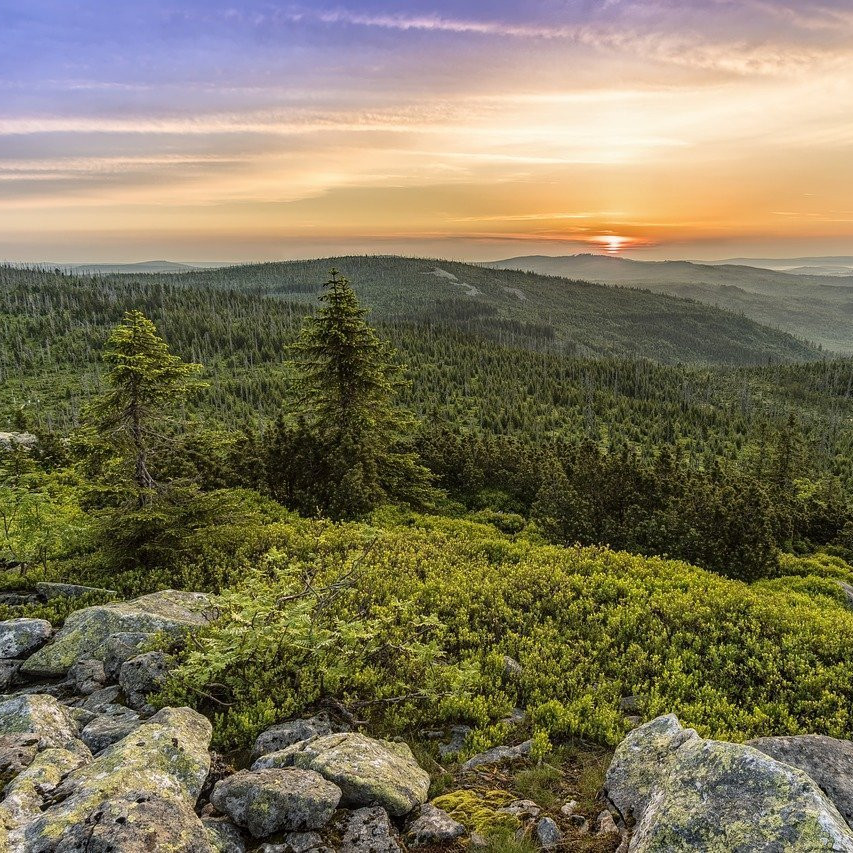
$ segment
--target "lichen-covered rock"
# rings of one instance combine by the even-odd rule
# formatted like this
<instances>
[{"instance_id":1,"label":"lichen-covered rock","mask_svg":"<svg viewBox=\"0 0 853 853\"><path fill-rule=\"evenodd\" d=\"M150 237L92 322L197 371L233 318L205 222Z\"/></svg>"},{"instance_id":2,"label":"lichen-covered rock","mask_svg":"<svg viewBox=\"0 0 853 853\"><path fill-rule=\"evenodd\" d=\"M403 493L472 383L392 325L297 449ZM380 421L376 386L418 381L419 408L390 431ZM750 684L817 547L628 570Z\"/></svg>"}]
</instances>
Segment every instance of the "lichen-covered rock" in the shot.
<instances>
[{"instance_id":1,"label":"lichen-covered rock","mask_svg":"<svg viewBox=\"0 0 853 853\"><path fill-rule=\"evenodd\" d=\"M341 798L341 790L314 771L292 768L283 768L240 771L216 783L210 798L213 805L240 826L245 827L255 838L263 838L280 831L298 831L322 828L328 823Z\"/></svg>"},{"instance_id":2,"label":"lichen-covered rock","mask_svg":"<svg viewBox=\"0 0 853 853\"><path fill-rule=\"evenodd\" d=\"M119 706L113 706L108 712L98 715L85 726L81 733L81 738L93 754L97 754L113 744L121 740L139 727L142 722L138 713L130 709Z\"/></svg>"},{"instance_id":3,"label":"lichen-covered rock","mask_svg":"<svg viewBox=\"0 0 853 853\"><path fill-rule=\"evenodd\" d=\"M208 840L217 853L245 853L246 848L240 831L233 823L226 818L218 817L203 817L201 821Z\"/></svg>"},{"instance_id":4,"label":"lichen-covered rock","mask_svg":"<svg viewBox=\"0 0 853 853\"><path fill-rule=\"evenodd\" d=\"M814 780L834 804L849 825L853 828L853 742L819 735L762 737L746 743L778 761L802 770Z\"/></svg>"},{"instance_id":5,"label":"lichen-covered rock","mask_svg":"<svg viewBox=\"0 0 853 853\"><path fill-rule=\"evenodd\" d=\"M154 633L137 631L138 632L119 632L112 634L106 639L103 649L103 663L107 679L118 680L122 664L139 654L143 646L149 642L155 636Z\"/></svg>"},{"instance_id":6,"label":"lichen-covered rock","mask_svg":"<svg viewBox=\"0 0 853 853\"><path fill-rule=\"evenodd\" d=\"M464 835L465 827L446 812L427 802L421 808L417 816L408 825L406 832L406 839L410 847L448 843Z\"/></svg>"},{"instance_id":7,"label":"lichen-covered rock","mask_svg":"<svg viewBox=\"0 0 853 853\"><path fill-rule=\"evenodd\" d=\"M10 832L10 842L32 853L46 853L56 851L113 851L117 853L136 853L147 850L211 853L213 849L193 808L209 769L210 722L189 708L169 708L161 711L125 738L107 749L90 763L71 772L53 792L56 803L24 826Z\"/></svg>"},{"instance_id":8,"label":"lichen-covered rock","mask_svg":"<svg viewBox=\"0 0 853 853\"><path fill-rule=\"evenodd\" d=\"M121 665L119 678L119 682L127 703L131 708L144 713L148 713L153 709L147 701L148 695L158 689L165 681L169 671L171 659L164 653L160 651L151 651L131 658Z\"/></svg>"},{"instance_id":9,"label":"lichen-covered rock","mask_svg":"<svg viewBox=\"0 0 853 853\"><path fill-rule=\"evenodd\" d=\"M79 729L69 710L52 696L41 694L23 694L0 703L0 734L34 733L39 739L39 749L54 747L60 747L76 752L88 752L79 739Z\"/></svg>"},{"instance_id":10,"label":"lichen-covered rock","mask_svg":"<svg viewBox=\"0 0 853 853\"><path fill-rule=\"evenodd\" d=\"M462 765L462 769L466 771L472 770L480 766L492 765L510 762L523 758L530 754L533 741L529 740L515 746L498 746L472 757Z\"/></svg>"},{"instance_id":11,"label":"lichen-covered rock","mask_svg":"<svg viewBox=\"0 0 853 853\"><path fill-rule=\"evenodd\" d=\"M260 734L256 739L252 753L252 761L262 756L275 752L302 741L315 737L331 734L332 730L329 718L325 715L318 715L311 718L294 720L273 726Z\"/></svg>"},{"instance_id":12,"label":"lichen-covered rock","mask_svg":"<svg viewBox=\"0 0 853 853\"><path fill-rule=\"evenodd\" d=\"M679 853L700 850L710 853L786 853L817 853L821 851L853 853L853 833L829 799L809 776L748 746L700 739L694 733L674 749L663 748L679 739L671 720L655 729L657 736L646 738L660 757L657 776L648 765L649 757L632 750L618 750L613 760L623 766L613 778L634 780L636 784L615 787L628 797L628 809L638 820L628 849L633 853ZM641 770L627 766L633 763L641 766Z\"/></svg>"},{"instance_id":13,"label":"lichen-covered rock","mask_svg":"<svg viewBox=\"0 0 853 853\"><path fill-rule=\"evenodd\" d=\"M79 822L64 824L59 836L46 835L33 839L27 838L21 847L15 848L15 853L117 853L217 853L202 825L190 806L169 796L160 796L150 792L131 789L117 794L89 813Z\"/></svg>"},{"instance_id":14,"label":"lichen-covered rock","mask_svg":"<svg viewBox=\"0 0 853 853\"><path fill-rule=\"evenodd\" d=\"M646 808L656 785L665 775L675 758L675 753L685 742L699 738L694 729L683 729L674 713L654 719L630 732L618 746L606 775L604 788L609 799L625 820L638 820Z\"/></svg>"},{"instance_id":15,"label":"lichen-covered rock","mask_svg":"<svg viewBox=\"0 0 853 853\"><path fill-rule=\"evenodd\" d=\"M0 785L4 785L32 763L38 751L39 736L31 733L19 733L17 734L7 734L0 736Z\"/></svg>"},{"instance_id":16,"label":"lichen-covered rock","mask_svg":"<svg viewBox=\"0 0 853 853\"><path fill-rule=\"evenodd\" d=\"M345 805L356 807L378 804L394 816L402 816L426 802L430 781L429 775L420 767L406 744L376 740L357 733L343 733L323 736L304 741L265 756L254 763L253 767L278 767L295 766L313 770L340 787Z\"/></svg>"},{"instance_id":17,"label":"lichen-covered rock","mask_svg":"<svg viewBox=\"0 0 853 853\"><path fill-rule=\"evenodd\" d=\"M381 807L365 807L352 812L346 822L341 843L338 847L338 853L399 853L402 849L397 840L387 812Z\"/></svg>"},{"instance_id":18,"label":"lichen-covered rock","mask_svg":"<svg viewBox=\"0 0 853 853\"><path fill-rule=\"evenodd\" d=\"M48 748L36 755L32 762L5 786L3 803L0 807L0 821L10 828L20 825L40 814L45 801L67 775L85 763L86 759L78 753L59 748Z\"/></svg>"},{"instance_id":19,"label":"lichen-covered rock","mask_svg":"<svg viewBox=\"0 0 853 853\"><path fill-rule=\"evenodd\" d=\"M22 670L31 674L46 675L64 675L76 661L86 658L100 659L104 656L105 642L110 635L120 632L163 632L174 635L203 626L207 621L209 610L209 596L202 593L169 590L143 596L132 601L113 603L85 608L71 613L51 643L41 648L24 663Z\"/></svg>"},{"instance_id":20,"label":"lichen-covered rock","mask_svg":"<svg viewBox=\"0 0 853 853\"><path fill-rule=\"evenodd\" d=\"M28 656L45 644L52 634L52 626L47 620L30 618L17 618L0 622L0 658L18 658Z\"/></svg>"}]
</instances>

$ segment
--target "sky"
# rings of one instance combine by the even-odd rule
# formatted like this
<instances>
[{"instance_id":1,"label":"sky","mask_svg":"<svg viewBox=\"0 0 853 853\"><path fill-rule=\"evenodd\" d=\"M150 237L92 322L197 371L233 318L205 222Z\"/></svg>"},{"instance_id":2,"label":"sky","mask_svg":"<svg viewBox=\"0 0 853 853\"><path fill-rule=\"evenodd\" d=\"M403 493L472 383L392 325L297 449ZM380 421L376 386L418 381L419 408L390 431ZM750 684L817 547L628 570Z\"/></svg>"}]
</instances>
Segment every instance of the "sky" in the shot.
<instances>
[{"instance_id":1,"label":"sky","mask_svg":"<svg viewBox=\"0 0 853 853\"><path fill-rule=\"evenodd\" d=\"M313 257L345 253L394 253L477 260L532 254L608 253L641 258L824 255L853 254L853 3L849 0L560 0L437 2L287 2L166 0L0 0L0 258L13 261L112 262L165 258L191 262Z\"/></svg>"}]
</instances>

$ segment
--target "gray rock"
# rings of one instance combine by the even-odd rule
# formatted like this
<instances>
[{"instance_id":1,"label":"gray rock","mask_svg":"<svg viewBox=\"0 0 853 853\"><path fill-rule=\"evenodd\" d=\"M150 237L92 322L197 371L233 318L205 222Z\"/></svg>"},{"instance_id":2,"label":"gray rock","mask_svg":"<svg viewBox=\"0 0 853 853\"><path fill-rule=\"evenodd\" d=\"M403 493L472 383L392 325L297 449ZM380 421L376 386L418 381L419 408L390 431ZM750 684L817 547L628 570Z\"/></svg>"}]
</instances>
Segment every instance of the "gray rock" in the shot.
<instances>
[{"instance_id":1,"label":"gray rock","mask_svg":"<svg viewBox=\"0 0 853 853\"><path fill-rule=\"evenodd\" d=\"M140 726L142 722L138 713L130 709L119 706L115 706L110 712L98 715L83 728L81 735L82 740L94 754L98 754L108 747L124 738Z\"/></svg>"},{"instance_id":2,"label":"gray rock","mask_svg":"<svg viewBox=\"0 0 853 853\"><path fill-rule=\"evenodd\" d=\"M80 731L94 719L99 715L82 707L69 704L66 700L65 704L68 710L69 715L74 721Z\"/></svg>"},{"instance_id":3,"label":"gray rock","mask_svg":"<svg viewBox=\"0 0 853 853\"><path fill-rule=\"evenodd\" d=\"M125 696L127 704L132 708L143 713L149 713L154 710L147 700L148 695L161 687L167 678L171 664L171 658L161 651L151 651L131 658L121 665L119 677L119 684Z\"/></svg>"},{"instance_id":4,"label":"gray rock","mask_svg":"<svg viewBox=\"0 0 853 853\"><path fill-rule=\"evenodd\" d=\"M169 708L161 711L127 737L110 747L88 764L74 770L54 789L54 804L30 821L14 828L9 834L13 848L35 853L74 853L93 852L138 853L149 850L178 850L190 853L213 853L213 848L193 807L209 770L211 726L205 718L189 708Z\"/></svg>"},{"instance_id":5,"label":"gray rock","mask_svg":"<svg viewBox=\"0 0 853 853\"><path fill-rule=\"evenodd\" d=\"M563 805L560 809L560 813L567 819L572 817L577 811L579 803L575 800L571 800Z\"/></svg>"},{"instance_id":6,"label":"gray rock","mask_svg":"<svg viewBox=\"0 0 853 853\"><path fill-rule=\"evenodd\" d=\"M684 729L673 713L655 719L629 733L617 748L606 775L604 787L608 797L625 821L629 822L631 815L637 821L646 808L656 785L674 761L677 750L687 741L699 738L693 729Z\"/></svg>"},{"instance_id":7,"label":"gray rock","mask_svg":"<svg viewBox=\"0 0 853 853\"><path fill-rule=\"evenodd\" d=\"M803 771L813 779L834 804L849 825L853 827L853 742L817 735L761 737L746 743L772 758Z\"/></svg>"},{"instance_id":8,"label":"gray rock","mask_svg":"<svg viewBox=\"0 0 853 853\"><path fill-rule=\"evenodd\" d=\"M68 677L74 684L77 692L83 695L89 695L102 688L106 680L104 666L101 661L93 659L81 659L73 664L69 670Z\"/></svg>"},{"instance_id":9,"label":"gray rock","mask_svg":"<svg viewBox=\"0 0 853 853\"><path fill-rule=\"evenodd\" d=\"M80 707L98 713L103 713L106 706L115 704L121 694L121 688L117 685L111 685L95 691L80 702Z\"/></svg>"},{"instance_id":10,"label":"gray rock","mask_svg":"<svg viewBox=\"0 0 853 853\"><path fill-rule=\"evenodd\" d=\"M406 833L406 839L410 847L449 843L465 834L465 827L454 819L446 812L427 802L421 808L416 818L409 822Z\"/></svg>"},{"instance_id":11,"label":"gray rock","mask_svg":"<svg viewBox=\"0 0 853 853\"><path fill-rule=\"evenodd\" d=\"M294 768L243 770L217 782L210 797L211 803L221 812L227 815L238 825L246 828L255 838L262 838L283 830L296 831L321 828L329 822L341 797L340 789L313 771Z\"/></svg>"},{"instance_id":12,"label":"gray rock","mask_svg":"<svg viewBox=\"0 0 853 853\"><path fill-rule=\"evenodd\" d=\"M638 697L634 695L621 697L619 704L619 708L622 713L630 716L637 715L640 711L640 702Z\"/></svg>"},{"instance_id":13,"label":"gray rock","mask_svg":"<svg viewBox=\"0 0 853 853\"><path fill-rule=\"evenodd\" d=\"M343 793L342 803L351 807L379 804L394 816L403 816L426 801L430 782L429 775L420 768L407 744L375 740L358 733L343 733L323 736L298 743L260 758L254 763L253 768L295 766L316 771L339 787Z\"/></svg>"},{"instance_id":14,"label":"gray rock","mask_svg":"<svg viewBox=\"0 0 853 853\"><path fill-rule=\"evenodd\" d=\"M563 839L563 834L553 819L547 816L542 818L536 823L535 830L535 834L538 842L541 847L547 849L553 848L559 845Z\"/></svg>"},{"instance_id":15,"label":"gray rock","mask_svg":"<svg viewBox=\"0 0 853 853\"><path fill-rule=\"evenodd\" d=\"M106 596L118 597L118 593L114 590L68 583L40 582L35 585L36 591L43 599L50 601L59 598L79 598L94 594L100 594Z\"/></svg>"},{"instance_id":16,"label":"gray rock","mask_svg":"<svg viewBox=\"0 0 853 853\"><path fill-rule=\"evenodd\" d=\"M7 591L5 592L0 592L0 604L15 606L26 606L40 603L40 597L33 592L21 591Z\"/></svg>"},{"instance_id":17,"label":"gray rock","mask_svg":"<svg viewBox=\"0 0 853 853\"><path fill-rule=\"evenodd\" d=\"M503 674L506 679L512 681L517 681L523 674L523 668L520 662L508 655L503 655Z\"/></svg>"},{"instance_id":18,"label":"gray rock","mask_svg":"<svg viewBox=\"0 0 853 853\"><path fill-rule=\"evenodd\" d=\"M202 817L201 821L208 840L216 853L245 853L246 847L239 829L226 818Z\"/></svg>"},{"instance_id":19,"label":"gray rock","mask_svg":"<svg viewBox=\"0 0 853 853\"><path fill-rule=\"evenodd\" d=\"M522 820L539 817L542 809L534 802L530 800L517 800L498 810L510 814Z\"/></svg>"},{"instance_id":20,"label":"gray rock","mask_svg":"<svg viewBox=\"0 0 853 853\"><path fill-rule=\"evenodd\" d=\"M0 451L8 451L17 448L29 450L35 447L38 443L37 435L27 432L19 432L15 431L7 432L0 432Z\"/></svg>"},{"instance_id":21,"label":"gray rock","mask_svg":"<svg viewBox=\"0 0 853 853\"><path fill-rule=\"evenodd\" d=\"M597 835L602 837L617 834L620 832L618 827L611 813L607 810L602 810L598 816L598 830Z\"/></svg>"},{"instance_id":22,"label":"gray rock","mask_svg":"<svg viewBox=\"0 0 853 853\"><path fill-rule=\"evenodd\" d=\"M608 795L616 794L628 814L638 819L628 850L632 853L677 853L700 850L716 853L746 853L780 851L853 853L853 833L830 800L803 771L782 763L749 746L705 740L693 733L679 738L677 720L671 717L658 719L632 732L617 749L607 777ZM657 759L657 770L652 766L649 755ZM650 747L647 753L641 749L643 742Z\"/></svg>"},{"instance_id":23,"label":"gray rock","mask_svg":"<svg viewBox=\"0 0 853 853\"><path fill-rule=\"evenodd\" d=\"M28 618L16 618L0 622L0 658L19 658L28 656L45 644L52 634L52 626L48 620Z\"/></svg>"},{"instance_id":24,"label":"gray rock","mask_svg":"<svg viewBox=\"0 0 853 853\"><path fill-rule=\"evenodd\" d=\"M53 697L41 694L25 694L8 700L0 704L0 734L7 735L25 733L33 733L39 737L39 749L58 747L85 754L87 750L78 738L79 729L69 710Z\"/></svg>"},{"instance_id":25,"label":"gray rock","mask_svg":"<svg viewBox=\"0 0 853 853\"><path fill-rule=\"evenodd\" d=\"M153 638L156 634L144 632L118 632L107 637L103 649L103 659L105 674L109 680L118 680L121 667L123 663L140 654L140 649Z\"/></svg>"},{"instance_id":26,"label":"gray rock","mask_svg":"<svg viewBox=\"0 0 853 853\"><path fill-rule=\"evenodd\" d=\"M466 725L453 725L450 730L450 742L439 744L439 754L442 759L446 759L457 754L464 748L472 728Z\"/></svg>"},{"instance_id":27,"label":"gray rock","mask_svg":"<svg viewBox=\"0 0 853 853\"><path fill-rule=\"evenodd\" d=\"M12 685L21 665L21 660L4 659L0 659L0 691L4 691Z\"/></svg>"},{"instance_id":28,"label":"gray rock","mask_svg":"<svg viewBox=\"0 0 853 853\"><path fill-rule=\"evenodd\" d=\"M251 757L252 761L260 757L285 748L304 740L319 736L327 735L332 733L331 725L327 715L318 715L312 718L289 721L272 727L259 734L255 742Z\"/></svg>"},{"instance_id":29,"label":"gray rock","mask_svg":"<svg viewBox=\"0 0 853 853\"><path fill-rule=\"evenodd\" d=\"M43 647L25 661L22 671L36 675L64 675L77 660L88 658L100 659L104 656L105 642L110 635L120 632L163 632L175 636L205 626L210 614L210 600L207 594L169 590L140 597L130 602L119 602L85 608L71 613L50 644Z\"/></svg>"},{"instance_id":30,"label":"gray rock","mask_svg":"<svg viewBox=\"0 0 853 853\"><path fill-rule=\"evenodd\" d=\"M492 765L511 762L529 756L532 745L532 739L515 746L498 746L472 757L461 766L464 771L472 770L480 766Z\"/></svg>"},{"instance_id":31,"label":"gray rock","mask_svg":"<svg viewBox=\"0 0 853 853\"><path fill-rule=\"evenodd\" d=\"M307 832L297 833L293 832L286 835L284 841L284 848L290 853L308 853L323 846L323 839L317 832Z\"/></svg>"},{"instance_id":32,"label":"gray rock","mask_svg":"<svg viewBox=\"0 0 853 853\"><path fill-rule=\"evenodd\" d=\"M39 736L31 733L19 733L0 735L0 786L4 785L32 763L38 751Z\"/></svg>"},{"instance_id":33,"label":"gray rock","mask_svg":"<svg viewBox=\"0 0 853 853\"><path fill-rule=\"evenodd\" d=\"M367 807L353 811L346 823L342 840L338 848L339 853L399 853L402 849L397 840L386 811L380 807Z\"/></svg>"},{"instance_id":34,"label":"gray rock","mask_svg":"<svg viewBox=\"0 0 853 853\"><path fill-rule=\"evenodd\" d=\"M524 709L516 707L512 711L509 716L502 718L501 722L511 726L518 726L525 722L527 715Z\"/></svg>"},{"instance_id":35,"label":"gray rock","mask_svg":"<svg viewBox=\"0 0 853 853\"><path fill-rule=\"evenodd\" d=\"M288 833L285 837L285 843L278 844L270 843L265 843L258 849L258 853L336 853L332 849L324 845L319 834L312 832L304 833ZM310 847L305 845L310 843Z\"/></svg>"}]
</instances>

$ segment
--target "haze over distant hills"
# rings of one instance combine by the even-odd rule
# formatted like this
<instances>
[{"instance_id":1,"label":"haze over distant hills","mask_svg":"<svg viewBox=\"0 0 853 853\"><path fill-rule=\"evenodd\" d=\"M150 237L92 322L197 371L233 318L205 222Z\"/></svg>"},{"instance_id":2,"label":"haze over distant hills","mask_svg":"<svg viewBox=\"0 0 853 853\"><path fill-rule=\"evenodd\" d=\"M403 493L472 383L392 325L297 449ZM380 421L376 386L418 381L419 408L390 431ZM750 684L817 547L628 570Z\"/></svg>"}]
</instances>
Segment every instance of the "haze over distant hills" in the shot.
<instances>
[{"instance_id":1,"label":"haze over distant hills","mask_svg":"<svg viewBox=\"0 0 853 853\"><path fill-rule=\"evenodd\" d=\"M687 261L641 261L601 255L582 254L570 256L524 256L483 264L490 268L523 270L548 275L583 279L605 284L641 288L691 299L730 310L812 341L833 352L853 355L853 274L846 276L807 275L743 264L700 264ZM779 264L815 260L803 258L771 261ZM837 263L851 258L828 258L820 260Z\"/></svg>"},{"instance_id":2,"label":"haze over distant hills","mask_svg":"<svg viewBox=\"0 0 853 853\"><path fill-rule=\"evenodd\" d=\"M699 261L695 263L710 265L739 265L770 269L797 274L833 276L842 275L853 275L853 256L821 256L817 257L781 258L735 258L717 261Z\"/></svg>"},{"instance_id":3,"label":"haze over distant hills","mask_svg":"<svg viewBox=\"0 0 853 853\"><path fill-rule=\"evenodd\" d=\"M201 268L207 268L219 265L206 263L198 264L190 264L161 260L130 263L101 263L44 265L49 267L56 266L63 270L79 274L114 274L137 273L175 273L186 272Z\"/></svg>"}]
</instances>

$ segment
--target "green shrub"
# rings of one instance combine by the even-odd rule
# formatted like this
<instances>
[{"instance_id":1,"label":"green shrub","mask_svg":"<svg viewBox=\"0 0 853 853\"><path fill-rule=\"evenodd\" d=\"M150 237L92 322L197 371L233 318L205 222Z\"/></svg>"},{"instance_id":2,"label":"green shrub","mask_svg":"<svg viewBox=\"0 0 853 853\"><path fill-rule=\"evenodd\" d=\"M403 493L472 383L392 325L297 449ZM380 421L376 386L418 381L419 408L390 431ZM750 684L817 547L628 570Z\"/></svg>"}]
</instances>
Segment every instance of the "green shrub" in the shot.
<instances>
[{"instance_id":1,"label":"green shrub","mask_svg":"<svg viewBox=\"0 0 853 853\"><path fill-rule=\"evenodd\" d=\"M648 717L672 711L704 735L730 739L810 732L848 738L853 730L853 615L820 578L788 579L745 585L683 563L594 548L563 548L503 537L492 527L461 520L408 515L391 528L294 520L274 525L254 539L277 545L217 601L223 617L186 653L163 700L190 702L214 714L219 744L244 745L261 726L331 700L389 734L444 721L465 720L482 730L471 739L477 747L499 736L489 728L515 707L528 708L530 724L556 743L573 735L613 744L627 731L619 697L637 694ZM505 653L521 661L521 677L507 681L493 661ZM293 599L309 583L314 596Z\"/></svg>"}]
</instances>

